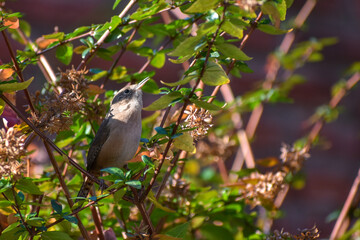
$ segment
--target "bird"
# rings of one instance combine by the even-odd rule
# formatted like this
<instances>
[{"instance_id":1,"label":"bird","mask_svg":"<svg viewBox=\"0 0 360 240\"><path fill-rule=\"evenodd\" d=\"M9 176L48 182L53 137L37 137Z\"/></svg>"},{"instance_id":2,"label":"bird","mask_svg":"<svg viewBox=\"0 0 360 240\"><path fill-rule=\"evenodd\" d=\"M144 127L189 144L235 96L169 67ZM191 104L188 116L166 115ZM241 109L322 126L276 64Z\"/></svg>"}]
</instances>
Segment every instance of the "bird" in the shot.
<instances>
[{"instance_id":1,"label":"bird","mask_svg":"<svg viewBox=\"0 0 360 240\"><path fill-rule=\"evenodd\" d=\"M86 160L86 165L87 171L95 177L99 177L101 174L101 169L112 167L122 168L128 161L132 159L136 152L140 141L142 128L141 121L141 112L143 105L141 88L150 78L146 78L139 83L126 86L119 91L114 97L111 103L110 108L99 128L89 148ZM93 184L92 180L86 177L81 187L76 199L76 202L86 198Z\"/></svg>"}]
</instances>

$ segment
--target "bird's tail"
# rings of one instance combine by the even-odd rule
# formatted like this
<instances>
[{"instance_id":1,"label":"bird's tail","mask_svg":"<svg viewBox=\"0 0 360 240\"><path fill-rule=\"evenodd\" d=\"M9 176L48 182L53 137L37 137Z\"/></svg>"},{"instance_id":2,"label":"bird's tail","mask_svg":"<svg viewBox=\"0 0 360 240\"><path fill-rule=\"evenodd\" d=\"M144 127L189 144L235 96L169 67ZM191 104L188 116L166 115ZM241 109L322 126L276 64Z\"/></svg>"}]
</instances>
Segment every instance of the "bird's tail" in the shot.
<instances>
[{"instance_id":1,"label":"bird's tail","mask_svg":"<svg viewBox=\"0 0 360 240\"><path fill-rule=\"evenodd\" d=\"M90 179L86 177L85 180L82 185L79 192L78 193L77 198L75 202L77 202L87 197L93 185L93 181Z\"/></svg>"}]
</instances>

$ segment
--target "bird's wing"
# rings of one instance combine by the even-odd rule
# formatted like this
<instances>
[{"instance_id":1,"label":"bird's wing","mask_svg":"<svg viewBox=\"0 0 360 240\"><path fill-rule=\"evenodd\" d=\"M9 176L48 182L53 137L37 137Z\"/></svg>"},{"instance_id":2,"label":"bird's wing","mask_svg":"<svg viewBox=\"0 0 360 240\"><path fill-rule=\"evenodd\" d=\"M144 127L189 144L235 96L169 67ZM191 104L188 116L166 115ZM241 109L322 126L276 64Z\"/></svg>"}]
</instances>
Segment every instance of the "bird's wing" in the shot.
<instances>
[{"instance_id":1,"label":"bird's wing","mask_svg":"<svg viewBox=\"0 0 360 240\"><path fill-rule=\"evenodd\" d=\"M92 170L95 165L96 160L101 150L104 143L105 143L109 136L110 130L108 124L110 119L106 118L105 118L98 130L93 141L90 146L87 157L87 169L88 171Z\"/></svg>"}]
</instances>

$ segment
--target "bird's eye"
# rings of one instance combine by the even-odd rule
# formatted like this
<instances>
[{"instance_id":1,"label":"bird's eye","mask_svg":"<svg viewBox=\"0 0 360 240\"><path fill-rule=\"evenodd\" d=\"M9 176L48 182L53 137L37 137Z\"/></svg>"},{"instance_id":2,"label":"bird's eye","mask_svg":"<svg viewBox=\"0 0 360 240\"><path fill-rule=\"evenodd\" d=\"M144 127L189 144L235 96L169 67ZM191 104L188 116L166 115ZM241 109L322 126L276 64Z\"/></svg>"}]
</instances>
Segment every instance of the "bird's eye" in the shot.
<instances>
[{"instance_id":1,"label":"bird's eye","mask_svg":"<svg viewBox=\"0 0 360 240\"><path fill-rule=\"evenodd\" d=\"M127 89L123 92L126 94L130 93L130 91L131 90Z\"/></svg>"}]
</instances>

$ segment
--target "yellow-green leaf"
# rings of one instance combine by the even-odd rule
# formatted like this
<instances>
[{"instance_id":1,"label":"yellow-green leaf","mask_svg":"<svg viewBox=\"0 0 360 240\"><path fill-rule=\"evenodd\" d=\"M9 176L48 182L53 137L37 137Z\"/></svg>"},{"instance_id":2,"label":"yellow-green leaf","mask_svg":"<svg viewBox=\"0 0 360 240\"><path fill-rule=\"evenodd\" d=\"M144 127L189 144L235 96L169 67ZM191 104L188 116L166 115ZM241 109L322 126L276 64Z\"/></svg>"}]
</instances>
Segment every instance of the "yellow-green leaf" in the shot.
<instances>
[{"instance_id":1,"label":"yellow-green leaf","mask_svg":"<svg viewBox=\"0 0 360 240\"><path fill-rule=\"evenodd\" d=\"M5 107L5 103L1 98L0 101L0 114L1 116L3 112Z\"/></svg>"},{"instance_id":2,"label":"yellow-green leaf","mask_svg":"<svg viewBox=\"0 0 360 240\"><path fill-rule=\"evenodd\" d=\"M226 84L230 82L229 78L228 77L222 67L218 64L214 62L209 62L206 67L202 80L204 83L210 86L216 86Z\"/></svg>"},{"instance_id":3,"label":"yellow-green leaf","mask_svg":"<svg viewBox=\"0 0 360 240\"><path fill-rule=\"evenodd\" d=\"M179 92L171 92L171 93L164 95L155 101L147 107L144 108L144 110L149 111L154 111L162 109L167 107L170 103L176 99L182 98L182 94Z\"/></svg>"},{"instance_id":4,"label":"yellow-green leaf","mask_svg":"<svg viewBox=\"0 0 360 240\"><path fill-rule=\"evenodd\" d=\"M38 187L31 179L27 178L22 178L16 183L15 187L20 190L26 193L28 193L36 195L42 195L43 193Z\"/></svg>"},{"instance_id":5,"label":"yellow-green leaf","mask_svg":"<svg viewBox=\"0 0 360 240\"><path fill-rule=\"evenodd\" d=\"M232 36L236 37L240 39L243 37L243 30L246 25L246 23L233 20L234 19L226 19L222 25L221 24L221 29Z\"/></svg>"},{"instance_id":6,"label":"yellow-green leaf","mask_svg":"<svg viewBox=\"0 0 360 240\"><path fill-rule=\"evenodd\" d=\"M150 191L148 195L149 200L158 208L166 212L170 213L174 213L177 211L168 208L164 206L160 203L157 200L154 195L152 191Z\"/></svg>"},{"instance_id":7,"label":"yellow-green leaf","mask_svg":"<svg viewBox=\"0 0 360 240\"><path fill-rule=\"evenodd\" d=\"M12 92L25 89L30 85L34 78L35 77L31 77L29 80L22 82L8 83L0 84L0 92Z\"/></svg>"},{"instance_id":8,"label":"yellow-green leaf","mask_svg":"<svg viewBox=\"0 0 360 240\"><path fill-rule=\"evenodd\" d=\"M221 107L218 106L212 103L209 103L207 102L194 99L190 99L190 101L196 105L196 106L207 110L211 110L216 111L221 110Z\"/></svg>"},{"instance_id":9,"label":"yellow-green leaf","mask_svg":"<svg viewBox=\"0 0 360 240\"><path fill-rule=\"evenodd\" d=\"M197 150L196 149L193 142L193 139L189 133L183 133L182 135L174 139L174 147L188 152L193 153Z\"/></svg>"},{"instance_id":10,"label":"yellow-green leaf","mask_svg":"<svg viewBox=\"0 0 360 240\"><path fill-rule=\"evenodd\" d=\"M162 68L164 66L165 62L165 54L162 52L157 52L155 56L152 59L150 63L153 66L157 68Z\"/></svg>"},{"instance_id":11,"label":"yellow-green leaf","mask_svg":"<svg viewBox=\"0 0 360 240\"><path fill-rule=\"evenodd\" d=\"M73 45L71 43L67 43L67 44L59 46L56 50L56 58L61 62L66 65L70 64L71 60L72 60L73 50Z\"/></svg>"},{"instance_id":12,"label":"yellow-green leaf","mask_svg":"<svg viewBox=\"0 0 360 240\"><path fill-rule=\"evenodd\" d=\"M215 8L217 5L219 1L217 0L198 0L192 4L189 8L184 11L187 13L199 13L208 11Z\"/></svg>"},{"instance_id":13,"label":"yellow-green leaf","mask_svg":"<svg viewBox=\"0 0 360 240\"><path fill-rule=\"evenodd\" d=\"M261 31L267 33L267 34L278 35L284 34L292 31L293 29L284 30L279 28L276 28L275 26L268 24L259 24L257 28Z\"/></svg>"},{"instance_id":14,"label":"yellow-green leaf","mask_svg":"<svg viewBox=\"0 0 360 240\"><path fill-rule=\"evenodd\" d=\"M43 232L41 235L41 239L46 240L73 240L67 233L58 231L46 231L48 232Z\"/></svg>"},{"instance_id":15,"label":"yellow-green leaf","mask_svg":"<svg viewBox=\"0 0 360 240\"><path fill-rule=\"evenodd\" d=\"M197 47L200 42L202 37L201 35L197 35L199 36L190 37L181 42L172 52L168 53L169 56L183 56L192 55L195 51L196 45Z\"/></svg>"},{"instance_id":16,"label":"yellow-green leaf","mask_svg":"<svg viewBox=\"0 0 360 240\"><path fill-rule=\"evenodd\" d=\"M227 57L233 58L237 60L243 61L247 61L252 59L252 58L248 56L241 50L237 47L232 44L227 43L223 43L221 44L216 44L216 48Z\"/></svg>"}]
</instances>

